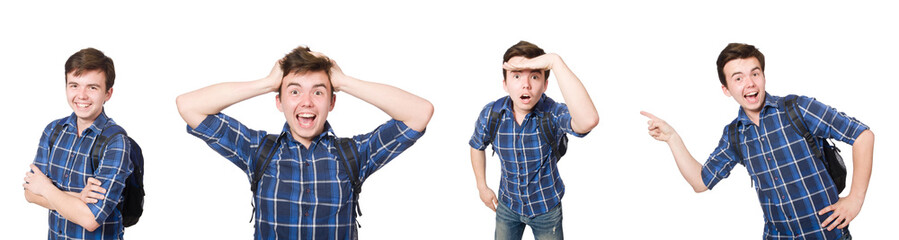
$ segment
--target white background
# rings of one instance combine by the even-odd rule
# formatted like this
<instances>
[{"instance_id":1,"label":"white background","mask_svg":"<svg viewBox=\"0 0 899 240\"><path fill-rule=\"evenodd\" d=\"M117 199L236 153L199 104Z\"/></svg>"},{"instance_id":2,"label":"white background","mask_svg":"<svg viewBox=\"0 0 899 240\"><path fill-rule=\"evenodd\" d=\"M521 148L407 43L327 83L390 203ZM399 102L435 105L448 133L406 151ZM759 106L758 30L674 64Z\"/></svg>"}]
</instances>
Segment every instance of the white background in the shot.
<instances>
[{"instance_id":1,"label":"white background","mask_svg":"<svg viewBox=\"0 0 899 240\"><path fill-rule=\"evenodd\" d=\"M850 4L761 2L653 2L605 3L521 2L493 3L471 2L436 3L402 2L370 3L238 3L162 1L135 3L103 2L12 2L0 3L0 73L3 105L0 180L3 239L41 239L47 236L47 211L23 200L21 186L25 171L33 159L40 132L50 121L72 113L64 97L64 60L84 47L97 47L115 60L118 77L106 111L142 145L146 162L146 210L138 225L125 230L128 239L250 239L252 234L249 182L240 170L187 133L173 101L177 95L219 82L254 80L265 76L276 60L301 43L334 58L348 75L399 87L432 101L436 110L425 135L418 143L366 181L362 198L362 239L492 239L495 215L480 202L470 165L468 140L477 114L486 103L505 94L501 87L501 56L508 47L525 39L561 56L587 87L602 118L598 127L584 139L574 139L560 167L567 191L564 201L564 230L569 239L759 239L763 229L762 213L744 167L739 167L713 191L696 195L680 175L666 145L647 136L644 109L670 122L681 134L695 157L703 162L716 145L723 128L737 114L738 104L722 94L715 70L716 56L728 42L756 44L766 56L767 92L776 95L796 93L814 97L869 124L876 135L874 170L863 210L851 227L858 239L879 239L895 235L897 165L895 92L898 47L895 6L855 1ZM389 118L383 112L348 95L340 94L329 120L340 137L369 131ZM231 106L225 112L258 129L279 131L285 119L275 106L273 93ZM496 156L488 159L488 182L495 191L500 177ZM549 96L562 101L554 77L550 78ZM846 159L851 159L851 146L839 144Z\"/></svg>"}]
</instances>

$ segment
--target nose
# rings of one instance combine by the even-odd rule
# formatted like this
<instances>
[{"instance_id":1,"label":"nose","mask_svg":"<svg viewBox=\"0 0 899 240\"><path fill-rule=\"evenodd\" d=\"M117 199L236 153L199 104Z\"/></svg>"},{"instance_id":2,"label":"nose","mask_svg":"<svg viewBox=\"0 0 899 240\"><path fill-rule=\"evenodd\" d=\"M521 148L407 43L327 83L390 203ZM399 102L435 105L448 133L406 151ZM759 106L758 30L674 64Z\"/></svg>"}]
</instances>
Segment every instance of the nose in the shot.
<instances>
[{"instance_id":1,"label":"nose","mask_svg":"<svg viewBox=\"0 0 899 240\"><path fill-rule=\"evenodd\" d=\"M313 105L311 94L303 94L300 96L299 103L300 107L312 107Z\"/></svg>"},{"instance_id":2,"label":"nose","mask_svg":"<svg viewBox=\"0 0 899 240\"><path fill-rule=\"evenodd\" d=\"M531 88L531 82L528 80L524 80L526 81L522 81L522 88L528 90L532 89Z\"/></svg>"},{"instance_id":3,"label":"nose","mask_svg":"<svg viewBox=\"0 0 899 240\"><path fill-rule=\"evenodd\" d=\"M86 87L78 87L76 91L76 97L80 99L87 99L88 94L87 93L88 88Z\"/></svg>"}]
</instances>

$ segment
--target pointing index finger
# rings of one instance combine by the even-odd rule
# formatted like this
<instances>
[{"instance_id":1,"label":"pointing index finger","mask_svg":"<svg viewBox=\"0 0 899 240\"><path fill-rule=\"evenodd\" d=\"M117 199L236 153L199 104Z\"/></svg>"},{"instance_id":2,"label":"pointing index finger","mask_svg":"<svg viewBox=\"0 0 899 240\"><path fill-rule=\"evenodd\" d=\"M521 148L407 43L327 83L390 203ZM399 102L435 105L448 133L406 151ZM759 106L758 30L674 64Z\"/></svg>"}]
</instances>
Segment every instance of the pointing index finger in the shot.
<instances>
[{"instance_id":1,"label":"pointing index finger","mask_svg":"<svg viewBox=\"0 0 899 240\"><path fill-rule=\"evenodd\" d=\"M645 116L653 120L657 120L659 118L650 113L645 111L640 111L640 114Z\"/></svg>"}]
</instances>

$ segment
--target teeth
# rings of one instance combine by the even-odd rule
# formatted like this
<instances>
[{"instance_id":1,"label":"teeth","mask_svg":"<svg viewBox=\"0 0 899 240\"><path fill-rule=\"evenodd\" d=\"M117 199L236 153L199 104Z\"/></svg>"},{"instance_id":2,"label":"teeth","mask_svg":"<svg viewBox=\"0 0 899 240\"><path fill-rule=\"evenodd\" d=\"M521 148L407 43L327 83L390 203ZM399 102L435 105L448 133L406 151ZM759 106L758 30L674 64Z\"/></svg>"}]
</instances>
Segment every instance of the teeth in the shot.
<instances>
[{"instance_id":1,"label":"teeth","mask_svg":"<svg viewBox=\"0 0 899 240\"><path fill-rule=\"evenodd\" d=\"M314 114L308 113L302 113L298 115L299 117L304 118L311 118L315 116Z\"/></svg>"},{"instance_id":2,"label":"teeth","mask_svg":"<svg viewBox=\"0 0 899 240\"><path fill-rule=\"evenodd\" d=\"M85 108L89 105L87 104L77 104L75 105L81 108Z\"/></svg>"}]
</instances>

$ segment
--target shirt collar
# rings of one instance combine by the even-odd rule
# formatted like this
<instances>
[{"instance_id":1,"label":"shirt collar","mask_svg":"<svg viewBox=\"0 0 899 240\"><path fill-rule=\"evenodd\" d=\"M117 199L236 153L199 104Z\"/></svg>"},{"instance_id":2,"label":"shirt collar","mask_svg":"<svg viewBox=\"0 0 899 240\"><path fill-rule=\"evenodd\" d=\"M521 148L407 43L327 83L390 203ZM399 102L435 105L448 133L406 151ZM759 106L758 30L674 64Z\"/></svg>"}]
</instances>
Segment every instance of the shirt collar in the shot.
<instances>
[{"instance_id":1,"label":"shirt collar","mask_svg":"<svg viewBox=\"0 0 899 240\"><path fill-rule=\"evenodd\" d=\"M764 114L765 110L772 108L777 109L777 103L781 97L777 96L771 95L766 91L765 94L765 98L763 106L760 114ZM741 106L739 107L737 120L745 125L753 124Z\"/></svg>"},{"instance_id":2,"label":"shirt collar","mask_svg":"<svg viewBox=\"0 0 899 240\"><path fill-rule=\"evenodd\" d=\"M93 132L100 133L105 125L109 120L105 113L105 107L98 116L93 122L86 130L92 130L89 132L83 132L85 133L89 133ZM68 125L77 131L77 117L73 111L68 118L64 121L63 125Z\"/></svg>"}]
</instances>

